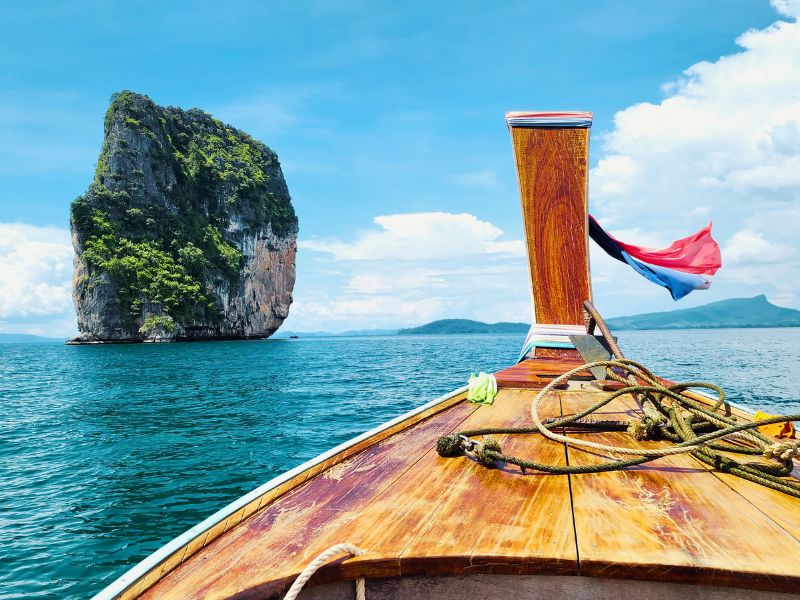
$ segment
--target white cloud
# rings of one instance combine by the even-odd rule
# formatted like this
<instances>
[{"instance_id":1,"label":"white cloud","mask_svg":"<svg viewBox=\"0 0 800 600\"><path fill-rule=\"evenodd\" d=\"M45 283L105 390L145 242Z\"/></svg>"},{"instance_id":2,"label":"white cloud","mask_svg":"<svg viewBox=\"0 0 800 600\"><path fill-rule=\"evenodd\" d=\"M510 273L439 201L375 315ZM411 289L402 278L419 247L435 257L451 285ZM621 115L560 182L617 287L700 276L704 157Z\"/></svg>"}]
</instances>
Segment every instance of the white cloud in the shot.
<instances>
[{"instance_id":1,"label":"white cloud","mask_svg":"<svg viewBox=\"0 0 800 600\"><path fill-rule=\"evenodd\" d=\"M350 291L363 294L376 294L414 289L446 288L448 284L446 279L441 272L419 268L396 272L389 272L377 271L357 273L350 278L347 287Z\"/></svg>"},{"instance_id":2,"label":"white cloud","mask_svg":"<svg viewBox=\"0 0 800 600\"><path fill-rule=\"evenodd\" d=\"M783 262L788 258L790 259L797 251L792 245L771 243L764 238L762 233L748 230L741 230L730 238L723 250L726 262L736 265L744 265Z\"/></svg>"},{"instance_id":3,"label":"white cloud","mask_svg":"<svg viewBox=\"0 0 800 600\"><path fill-rule=\"evenodd\" d=\"M0 223L0 321L5 331L22 331L50 335L68 335L76 329L71 298L71 283L73 251L68 230L15 223Z\"/></svg>"},{"instance_id":4,"label":"white cloud","mask_svg":"<svg viewBox=\"0 0 800 600\"><path fill-rule=\"evenodd\" d=\"M771 0L772 5L781 15L789 17L796 17L800 16L800 0Z\"/></svg>"},{"instance_id":5,"label":"white cloud","mask_svg":"<svg viewBox=\"0 0 800 600\"><path fill-rule=\"evenodd\" d=\"M800 252L800 227L798 223L800 200L800 71L800 24L794 19L744 33L738 40L741 52L689 66L680 80L663 86L668 95L659 103L638 103L616 114L614 129L601 137L603 156L590 176L592 211L606 223L613 224L613 234L628 241L618 230L654 223L653 229L663 242L681 237L705 225L709 218L714 221L714 233L723 247L723 266L706 301L716 299L718 293L729 296L762 291L797 303L799 279L791 274L787 263ZM800 0L776 0L772 3L783 16L794 17L800 14ZM764 264L768 255L771 265Z\"/></svg>"},{"instance_id":6,"label":"white cloud","mask_svg":"<svg viewBox=\"0 0 800 600\"><path fill-rule=\"evenodd\" d=\"M341 331L347 329L404 327L443 318L459 317L490 321L505 320L526 321L530 319L529 288L524 246L521 240L503 240L500 228L473 215L431 212L379 216L374 219L376 228L359 233L353 241L331 240L304 240L299 243L298 271L318 274L303 282L299 279L289 320L285 326L289 329ZM331 260L348 276L324 273Z\"/></svg>"},{"instance_id":7,"label":"white cloud","mask_svg":"<svg viewBox=\"0 0 800 600\"><path fill-rule=\"evenodd\" d=\"M423 323L431 320L443 312L446 302L441 298L404 299L401 303L395 295L375 295L366 297L322 297L310 302L298 299L291 308L293 321L301 323L304 329L311 330L320 329L330 331L339 331L356 328L385 328L397 327L403 323Z\"/></svg>"},{"instance_id":8,"label":"white cloud","mask_svg":"<svg viewBox=\"0 0 800 600\"><path fill-rule=\"evenodd\" d=\"M354 241L312 239L299 241L300 249L329 253L337 260L370 261L391 259L400 260L420 260L431 259L444 260L459 256L482 254L503 254L513 256L524 256L524 245L518 240L499 240L503 233L501 229L468 213L425 212L388 215L375 217L374 222L380 229L361 232Z\"/></svg>"},{"instance_id":9,"label":"white cloud","mask_svg":"<svg viewBox=\"0 0 800 600\"><path fill-rule=\"evenodd\" d=\"M600 160L597 166L594 170L594 174L603 181L602 187L598 190L602 194L619 194L625 191L635 176L637 171L637 166L635 162L631 157L617 154Z\"/></svg>"},{"instance_id":10,"label":"white cloud","mask_svg":"<svg viewBox=\"0 0 800 600\"><path fill-rule=\"evenodd\" d=\"M787 243L777 243L768 241L761 232L746 229L737 232L730 238L722 250L726 268L721 271L719 276L720 282L730 282L735 284L762 285L764 281L770 281L773 285L769 292L770 300L792 306L797 303L800 286L800 272L796 269L798 249Z\"/></svg>"}]
</instances>

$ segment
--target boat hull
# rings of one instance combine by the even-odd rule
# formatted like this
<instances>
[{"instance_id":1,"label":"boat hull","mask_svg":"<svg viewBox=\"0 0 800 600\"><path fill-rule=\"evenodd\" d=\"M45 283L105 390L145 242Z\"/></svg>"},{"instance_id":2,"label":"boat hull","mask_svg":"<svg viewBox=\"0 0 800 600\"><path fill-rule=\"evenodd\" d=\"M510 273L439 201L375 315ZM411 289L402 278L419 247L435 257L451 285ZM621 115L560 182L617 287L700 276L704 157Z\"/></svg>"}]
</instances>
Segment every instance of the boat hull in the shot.
<instances>
[{"instance_id":1,"label":"boat hull","mask_svg":"<svg viewBox=\"0 0 800 600\"><path fill-rule=\"evenodd\" d=\"M800 588L800 502L789 496L713 470L688 455L671 456L624 471L563 476L529 471L525 475L509 464L490 470L467 457L441 458L434 449L439 436L466 429L530 425L530 401L553 376L583 363L577 359L533 359L497 374L501 387L493 406L478 406L465 402L463 389L453 392L321 456L252 492L167 546L121 578L98 598L266 598L283 594L311 559L334 544L350 543L366 551L361 557L335 559L318 570L309 587L366 578L370 588L391 590L408 578L417 578L426 585L460 585L478 575L519 578L520 585L534 576L578 579L577 587L603 580L710 586L756 597L755 592L793 592ZM550 464L592 464L609 458L533 435L498 435L503 451ZM608 394L601 382L587 381L587 371L539 405L542 418L572 414ZM627 420L635 413L635 403L618 397L595 416L605 420ZM609 445L662 444L667 442L636 442L624 432L590 433ZM747 418L742 410L728 404L723 410Z\"/></svg>"},{"instance_id":2,"label":"boat hull","mask_svg":"<svg viewBox=\"0 0 800 600\"><path fill-rule=\"evenodd\" d=\"M406 598L417 600L440 600L444 598L469 598L487 600L506 600L514 598L533 600L567 599L572 600L629 600L633 598L644 598L648 600L685 600L695 598L706 600L786 600L799 597L790 593L735 589L710 585L694 585L567 576L553 576L468 575L448 577L407 577L366 580L366 591L368 600L396 600ZM354 596L354 582L338 582L305 589L297 598L301 600L352 600Z\"/></svg>"}]
</instances>

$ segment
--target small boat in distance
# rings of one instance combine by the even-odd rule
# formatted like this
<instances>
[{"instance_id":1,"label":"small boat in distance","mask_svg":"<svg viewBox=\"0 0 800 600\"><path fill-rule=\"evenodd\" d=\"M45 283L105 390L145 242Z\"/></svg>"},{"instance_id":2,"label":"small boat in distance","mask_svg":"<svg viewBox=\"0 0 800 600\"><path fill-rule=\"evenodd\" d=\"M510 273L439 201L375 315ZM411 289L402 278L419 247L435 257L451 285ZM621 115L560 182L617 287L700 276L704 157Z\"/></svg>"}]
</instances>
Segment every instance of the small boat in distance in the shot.
<instances>
[{"instance_id":1,"label":"small boat in distance","mask_svg":"<svg viewBox=\"0 0 800 600\"><path fill-rule=\"evenodd\" d=\"M588 249L587 186L591 113L509 113L508 117L519 181L533 297L534 341L520 362L483 379L482 387L460 388L347 442L262 485L173 540L120 577L95 597L99 599L274 598L352 598L388 599L481 598L782 598L800 591L800 495L793 442L769 438L757 430L750 411L696 391L696 386L674 386L625 358L593 308Z\"/></svg>"},{"instance_id":2,"label":"small boat in distance","mask_svg":"<svg viewBox=\"0 0 800 600\"><path fill-rule=\"evenodd\" d=\"M289 336L289 339L299 339L299 335L294 334Z\"/></svg>"}]
</instances>

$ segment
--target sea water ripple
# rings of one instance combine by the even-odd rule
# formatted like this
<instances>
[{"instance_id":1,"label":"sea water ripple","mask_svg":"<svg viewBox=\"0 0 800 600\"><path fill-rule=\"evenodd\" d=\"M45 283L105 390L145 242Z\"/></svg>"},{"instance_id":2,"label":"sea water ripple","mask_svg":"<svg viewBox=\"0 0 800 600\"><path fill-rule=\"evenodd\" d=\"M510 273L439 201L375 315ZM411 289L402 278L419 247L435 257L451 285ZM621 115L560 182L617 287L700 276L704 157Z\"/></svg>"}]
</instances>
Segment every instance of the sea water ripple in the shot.
<instances>
[{"instance_id":1,"label":"sea water ripple","mask_svg":"<svg viewBox=\"0 0 800 600\"><path fill-rule=\"evenodd\" d=\"M366 430L464 384L471 371L495 371L514 362L524 335L407 336L69 347L58 344L0 344L0 598L65 598L90 596L155 549L236 498L282 472ZM800 412L800 329L648 332L620 332L620 341L627 354L672 379L706 379L724 384L734 402L778 412Z\"/></svg>"}]
</instances>

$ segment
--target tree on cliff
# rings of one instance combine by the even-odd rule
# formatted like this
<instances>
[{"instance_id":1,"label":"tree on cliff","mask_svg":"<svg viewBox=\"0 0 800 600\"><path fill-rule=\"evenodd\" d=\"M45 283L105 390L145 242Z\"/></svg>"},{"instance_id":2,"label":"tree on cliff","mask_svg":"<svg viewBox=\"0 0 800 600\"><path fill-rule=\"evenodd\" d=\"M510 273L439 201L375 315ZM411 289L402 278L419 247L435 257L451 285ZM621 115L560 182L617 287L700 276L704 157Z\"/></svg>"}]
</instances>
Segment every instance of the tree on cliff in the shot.
<instances>
[{"instance_id":1,"label":"tree on cliff","mask_svg":"<svg viewBox=\"0 0 800 600\"><path fill-rule=\"evenodd\" d=\"M122 341L232 337L264 337L273 333L288 314L295 274L294 264L298 223L276 154L261 142L201 111L158 106L145 96L126 91L113 95L105 119L104 140L94 179L86 192L71 204L71 226L76 254L73 292L81 335L77 341Z\"/></svg>"}]
</instances>

